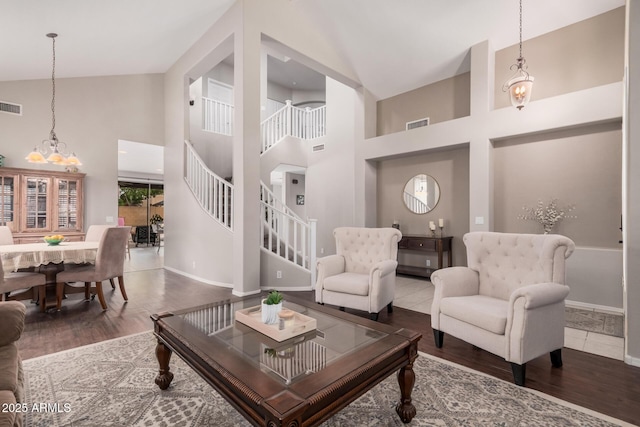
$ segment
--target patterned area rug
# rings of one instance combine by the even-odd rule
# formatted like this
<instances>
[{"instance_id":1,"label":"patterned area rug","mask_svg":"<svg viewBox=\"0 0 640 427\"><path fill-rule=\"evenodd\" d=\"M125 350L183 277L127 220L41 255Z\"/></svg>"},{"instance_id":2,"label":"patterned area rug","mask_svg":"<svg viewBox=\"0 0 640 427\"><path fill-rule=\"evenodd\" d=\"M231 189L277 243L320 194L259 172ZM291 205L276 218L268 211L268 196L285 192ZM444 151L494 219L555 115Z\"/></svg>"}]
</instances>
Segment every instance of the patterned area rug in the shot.
<instances>
[{"instance_id":1,"label":"patterned area rug","mask_svg":"<svg viewBox=\"0 0 640 427\"><path fill-rule=\"evenodd\" d=\"M624 336L624 318L622 314L607 313L570 307L566 307L565 311L566 327L591 332L623 338Z\"/></svg>"},{"instance_id":2,"label":"patterned area rug","mask_svg":"<svg viewBox=\"0 0 640 427\"><path fill-rule=\"evenodd\" d=\"M176 377L167 391L160 391L153 381L158 370L155 355L155 340L151 332L146 332L25 361L27 415L24 426L62 427L70 426L251 426L226 401L175 355L172 359L171 367ZM536 392L421 353L415 364L416 382L413 393L413 400L418 414L409 425L418 426L630 426L625 423ZM395 376L391 376L325 423L325 427L352 426L403 426L394 409L399 392Z\"/></svg>"}]
</instances>

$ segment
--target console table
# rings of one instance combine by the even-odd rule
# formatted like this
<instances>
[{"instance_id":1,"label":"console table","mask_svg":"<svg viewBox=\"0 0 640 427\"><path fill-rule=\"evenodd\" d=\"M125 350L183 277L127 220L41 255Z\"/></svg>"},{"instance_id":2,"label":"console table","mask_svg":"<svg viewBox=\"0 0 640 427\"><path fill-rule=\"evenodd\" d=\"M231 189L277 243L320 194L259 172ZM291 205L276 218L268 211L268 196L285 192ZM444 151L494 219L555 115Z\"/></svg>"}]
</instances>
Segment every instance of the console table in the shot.
<instances>
[{"instance_id":1,"label":"console table","mask_svg":"<svg viewBox=\"0 0 640 427\"><path fill-rule=\"evenodd\" d=\"M427 267L425 261L421 267L405 265L397 265L396 273L425 277L429 278L435 270L443 268L443 255L445 251L448 254L447 267L453 266L452 253L452 241L453 237L432 237L421 235L403 235L398 244L399 251L403 250L417 252L426 254L437 253L438 259L436 267Z\"/></svg>"}]
</instances>

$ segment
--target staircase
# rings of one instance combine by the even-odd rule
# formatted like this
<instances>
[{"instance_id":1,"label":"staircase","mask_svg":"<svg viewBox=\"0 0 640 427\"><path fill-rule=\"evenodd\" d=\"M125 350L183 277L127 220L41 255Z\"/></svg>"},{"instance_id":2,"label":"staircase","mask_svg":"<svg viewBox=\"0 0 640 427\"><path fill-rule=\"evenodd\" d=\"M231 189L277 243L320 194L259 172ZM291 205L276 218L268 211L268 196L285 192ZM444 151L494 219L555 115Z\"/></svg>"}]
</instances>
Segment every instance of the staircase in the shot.
<instances>
[{"instance_id":1,"label":"staircase","mask_svg":"<svg viewBox=\"0 0 640 427\"><path fill-rule=\"evenodd\" d=\"M193 146L189 141L185 141L185 160L186 164L184 177L185 181L202 208L206 212L219 223L230 231L233 231L233 185L211 171L205 164L195 150Z\"/></svg>"},{"instance_id":2,"label":"staircase","mask_svg":"<svg viewBox=\"0 0 640 427\"><path fill-rule=\"evenodd\" d=\"M316 243L316 220L303 220L281 201L276 196L265 184L261 182L260 192L261 220L262 249L310 273L312 287L315 283ZM233 231L233 204L234 186L208 169L189 141L185 141L185 181L196 199L204 211L229 231Z\"/></svg>"},{"instance_id":3,"label":"staircase","mask_svg":"<svg viewBox=\"0 0 640 427\"><path fill-rule=\"evenodd\" d=\"M305 221L278 199L262 181L260 190L262 219L261 224L261 233L263 237L262 248L270 253L280 257L307 271L311 274L311 285L315 285L316 241L316 220Z\"/></svg>"},{"instance_id":4,"label":"staircase","mask_svg":"<svg viewBox=\"0 0 640 427\"><path fill-rule=\"evenodd\" d=\"M430 209L428 205L423 202L410 193L405 191L403 195L404 202L409 209L413 212L417 214L423 214L429 212Z\"/></svg>"}]
</instances>

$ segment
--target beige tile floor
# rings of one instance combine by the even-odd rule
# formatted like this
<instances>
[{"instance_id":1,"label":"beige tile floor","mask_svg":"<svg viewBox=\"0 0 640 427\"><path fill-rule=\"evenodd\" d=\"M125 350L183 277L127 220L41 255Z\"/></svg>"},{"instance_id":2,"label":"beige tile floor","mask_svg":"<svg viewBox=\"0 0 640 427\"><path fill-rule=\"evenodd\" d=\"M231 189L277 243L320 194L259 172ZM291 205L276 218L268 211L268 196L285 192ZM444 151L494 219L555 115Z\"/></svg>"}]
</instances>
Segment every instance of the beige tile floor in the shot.
<instances>
[{"instance_id":1,"label":"beige tile floor","mask_svg":"<svg viewBox=\"0 0 640 427\"><path fill-rule=\"evenodd\" d=\"M590 353L618 360L624 360L624 339L586 331L569 328L565 328L565 347ZM407 276L397 276L396 281L396 289L394 302L394 306L424 313L430 314L434 292L434 288L429 280Z\"/></svg>"},{"instance_id":2,"label":"beige tile floor","mask_svg":"<svg viewBox=\"0 0 640 427\"><path fill-rule=\"evenodd\" d=\"M161 247L158 253L158 246L143 246L135 247L135 244L130 244L130 252L131 256L125 258L124 269L125 272L130 272L155 269L164 267L164 247Z\"/></svg>"}]
</instances>

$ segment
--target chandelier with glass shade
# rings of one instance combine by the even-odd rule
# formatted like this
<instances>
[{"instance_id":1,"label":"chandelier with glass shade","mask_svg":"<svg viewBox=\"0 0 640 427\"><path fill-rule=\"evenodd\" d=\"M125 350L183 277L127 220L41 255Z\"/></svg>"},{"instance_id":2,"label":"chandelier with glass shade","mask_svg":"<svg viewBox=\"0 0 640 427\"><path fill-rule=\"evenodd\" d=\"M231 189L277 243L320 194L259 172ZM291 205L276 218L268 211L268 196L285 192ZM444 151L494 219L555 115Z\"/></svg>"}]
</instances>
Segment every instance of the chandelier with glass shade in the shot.
<instances>
[{"instance_id":1,"label":"chandelier with glass shade","mask_svg":"<svg viewBox=\"0 0 640 427\"><path fill-rule=\"evenodd\" d=\"M516 63L509 68L515 72L505 83L501 89L505 92L509 92L511 102L519 111L530 101L534 79L527 71L528 67L525 59L522 54L522 0L520 0L519 42L519 56L516 61Z\"/></svg>"},{"instance_id":2,"label":"chandelier with glass shade","mask_svg":"<svg viewBox=\"0 0 640 427\"><path fill-rule=\"evenodd\" d=\"M55 131L56 118L55 113L55 95L56 91L55 80L55 43L56 33L49 33L46 36L52 39L53 52L52 73L52 100L51 104L52 118L52 126L48 139L42 141L39 146L34 147L33 151L29 153L25 159L32 163L52 163L57 165L72 166L78 166L82 164L74 152L69 151L66 143L59 141Z\"/></svg>"}]
</instances>

